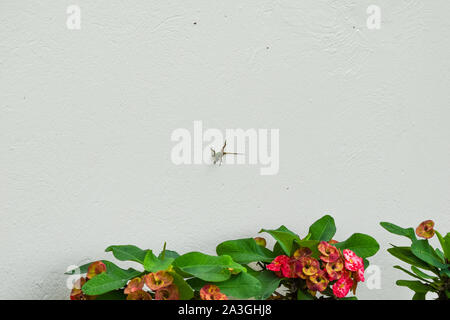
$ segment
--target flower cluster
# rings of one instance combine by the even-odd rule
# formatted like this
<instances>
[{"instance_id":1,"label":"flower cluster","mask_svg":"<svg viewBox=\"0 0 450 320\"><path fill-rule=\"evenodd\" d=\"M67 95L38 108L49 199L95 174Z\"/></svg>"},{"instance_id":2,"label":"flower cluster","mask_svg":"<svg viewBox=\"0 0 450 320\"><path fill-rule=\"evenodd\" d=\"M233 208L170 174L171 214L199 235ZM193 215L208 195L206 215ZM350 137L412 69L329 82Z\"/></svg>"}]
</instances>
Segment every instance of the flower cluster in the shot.
<instances>
[{"instance_id":1,"label":"flower cluster","mask_svg":"<svg viewBox=\"0 0 450 320\"><path fill-rule=\"evenodd\" d=\"M303 279L306 283L306 287L311 294L314 295L318 292L323 292L330 284L334 295L339 298L345 297L352 287L356 291L356 286L359 281L364 281L364 266L363 259L359 257L352 251L348 249L341 251L333 245L337 242L332 240L328 242L322 240L317 247L320 256L317 258L313 257L312 250L306 247L298 248L291 257L284 255L277 256L266 268L276 273L279 277Z\"/></svg>"},{"instance_id":2,"label":"flower cluster","mask_svg":"<svg viewBox=\"0 0 450 320\"><path fill-rule=\"evenodd\" d=\"M220 292L220 288L215 285L207 284L200 289L200 296L201 300L228 300L227 296L225 294Z\"/></svg>"},{"instance_id":3,"label":"flower cluster","mask_svg":"<svg viewBox=\"0 0 450 320\"><path fill-rule=\"evenodd\" d=\"M142 277L137 277L129 281L127 286L124 291L125 294L127 294L127 300L151 300L152 296L148 292L144 291L144 284L151 290L154 292L154 296L155 300L179 300L179 291L177 286L173 282L173 276L169 272L165 271L160 271L156 272L147 274Z\"/></svg>"},{"instance_id":4,"label":"flower cluster","mask_svg":"<svg viewBox=\"0 0 450 320\"><path fill-rule=\"evenodd\" d=\"M73 287L71 291L70 298L72 300L90 300L95 299L95 296L89 296L84 294L82 290L82 286L89 280L93 278L95 276L101 273L106 272L106 265L101 261L96 261L89 265L86 277L82 277L78 279L78 280L74 282Z\"/></svg>"}]
</instances>

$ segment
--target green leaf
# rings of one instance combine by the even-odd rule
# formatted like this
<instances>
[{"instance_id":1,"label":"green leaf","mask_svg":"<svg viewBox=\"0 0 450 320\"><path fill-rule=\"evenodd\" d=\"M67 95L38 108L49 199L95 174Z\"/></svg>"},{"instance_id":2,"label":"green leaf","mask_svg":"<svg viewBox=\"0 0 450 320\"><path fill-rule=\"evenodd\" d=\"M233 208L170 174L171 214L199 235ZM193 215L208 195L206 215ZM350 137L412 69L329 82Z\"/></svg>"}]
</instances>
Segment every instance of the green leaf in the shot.
<instances>
[{"instance_id":1,"label":"green leaf","mask_svg":"<svg viewBox=\"0 0 450 320\"><path fill-rule=\"evenodd\" d=\"M400 266L396 265L396 266L394 266L394 268L398 269L404 272L413 277L423 281L427 281L421 277L407 270Z\"/></svg>"},{"instance_id":2,"label":"green leaf","mask_svg":"<svg viewBox=\"0 0 450 320\"><path fill-rule=\"evenodd\" d=\"M219 290L227 295L227 296L239 299L246 299L258 296L261 292L262 287L260 281L256 278L247 273L240 273L240 274L233 276L229 279L223 282L214 283L221 289Z\"/></svg>"},{"instance_id":3,"label":"green leaf","mask_svg":"<svg viewBox=\"0 0 450 320\"><path fill-rule=\"evenodd\" d=\"M95 300L126 300L126 296L123 291L124 290L114 290L104 294L96 296Z\"/></svg>"},{"instance_id":4,"label":"green leaf","mask_svg":"<svg viewBox=\"0 0 450 320\"><path fill-rule=\"evenodd\" d=\"M444 252L445 255L448 260L450 260L450 233L447 233L445 237L443 238L444 244L443 248Z\"/></svg>"},{"instance_id":5,"label":"green leaf","mask_svg":"<svg viewBox=\"0 0 450 320\"><path fill-rule=\"evenodd\" d=\"M145 259L146 253L147 250L143 250L133 245L113 245L108 247L105 251L108 252L112 252L115 258L116 258L121 261L134 261L143 264Z\"/></svg>"},{"instance_id":6,"label":"green leaf","mask_svg":"<svg viewBox=\"0 0 450 320\"><path fill-rule=\"evenodd\" d=\"M416 267L412 265L411 268L412 271L417 275L422 278L427 279L436 279L436 277L429 275L423 272L419 269Z\"/></svg>"},{"instance_id":7,"label":"green leaf","mask_svg":"<svg viewBox=\"0 0 450 320\"><path fill-rule=\"evenodd\" d=\"M180 256L176 251L166 250L165 251L164 257L167 258L171 258L175 259ZM161 252L158 256L159 259L161 259L163 255L163 252Z\"/></svg>"},{"instance_id":8,"label":"green leaf","mask_svg":"<svg viewBox=\"0 0 450 320\"><path fill-rule=\"evenodd\" d=\"M230 278L231 272L228 268L232 268L238 271L242 271L246 272L246 269L233 261L231 257L227 255L219 256L212 256L197 252L192 252L179 256L174 262L175 266L181 270L181 271L206 281L216 282L228 280Z\"/></svg>"},{"instance_id":9,"label":"green leaf","mask_svg":"<svg viewBox=\"0 0 450 320\"><path fill-rule=\"evenodd\" d=\"M448 268L446 269L444 269L440 270L440 275L442 276L446 276L450 278L450 269Z\"/></svg>"},{"instance_id":10,"label":"green leaf","mask_svg":"<svg viewBox=\"0 0 450 320\"><path fill-rule=\"evenodd\" d=\"M411 246L411 251L415 256L431 265L436 267L439 268L446 268L447 266L441 262L440 258L429 244L427 240L420 240L413 242Z\"/></svg>"},{"instance_id":11,"label":"green leaf","mask_svg":"<svg viewBox=\"0 0 450 320\"><path fill-rule=\"evenodd\" d=\"M435 232L438 238L442 248L444 250L443 255L444 255L443 259L445 262L445 258L450 259L450 233L447 233L447 234L444 238L436 229ZM438 250L437 248L436 250Z\"/></svg>"},{"instance_id":12,"label":"green leaf","mask_svg":"<svg viewBox=\"0 0 450 320\"><path fill-rule=\"evenodd\" d=\"M292 250L293 242L296 241L300 241L300 238L294 233L282 225L277 229L271 230L265 229L261 229L258 233L264 232L269 233L279 244L283 250L286 255L290 255Z\"/></svg>"},{"instance_id":13,"label":"green leaf","mask_svg":"<svg viewBox=\"0 0 450 320\"><path fill-rule=\"evenodd\" d=\"M272 272L268 270L262 270L264 271L251 273L261 284L261 290L256 299L261 300L265 300L270 297L279 286L282 279L278 277Z\"/></svg>"},{"instance_id":14,"label":"green leaf","mask_svg":"<svg viewBox=\"0 0 450 320\"><path fill-rule=\"evenodd\" d=\"M82 274L87 273L89 265L93 262L90 262L85 264L81 266L80 266L77 268L72 269L64 273L64 274L68 275L72 275L77 273ZM104 262L103 259L102 262Z\"/></svg>"},{"instance_id":15,"label":"green leaf","mask_svg":"<svg viewBox=\"0 0 450 320\"><path fill-rule=\"evenodd\" d=\"M219 287L220 291L230 297L240 299L246 299L256 297L261 294L262 288L261 282L257 278L253 276L249 273L240 273L240 274L231 276L228 280L220 282L214 282L213 284ZM188 284L195 290L199 290L205 285L211 283L197 278L192 278L187 280Z\"/></svg>"},{"instance_id":16,"label":"green leaf","mask_svg":"<svg viewBox=\"0 0 450 320\"><path fill-rule=\"evenodd\" d=\"M328 241L332 239L336 232L336 228L334 220L331 216L327 215L325 215L310 226L309 231L310 236L309 239L313 240L324 241Z\"/></svg>"},{"instance_id":17,"label":"green leaf","mask_svg":"<svg viewBox=\"0 0 450 320\"><path fill-rule=\"evenodd\" d=\"M145 270L151 272L156 272L162 270L167 270L171 265L175 259L167 257L164 258L164 260L158 258L153 254L152 250L148 250L143 263Z\"/></svg>"},{"instance_id":18,"label":"green leaf","mask_svg":"<svg viewBox=\"0 0 450 320\"><path fill-rule=\"evenodd\" d=\"M297 293L297 300L315 300L315 297L310 294L309 292L305 292L300 289L299 289Z\"/></svg>"},{"instance_id":19,"label":"green leaf","mask_svg":"<svg viewBox=\"0 0 450 320\"><path fill-rule=\"evenodd\" d=\"M436 248L435 251L436 255L444 262L445 260L445 256L443 252L438 248Z\"/></svg>"},{"instance_id":20,"label":"green leaf","mask_svg":"<svg viewBox=\"0 0 450 320\"><path fill-rule=\"evenodd\" d=\"M280 242L275 242L273 249L273 252L275 256L284 255L285 253L279 243Z\"/></svg>"},{"instance_id":21,"label":"green leaf","mask_svg":"<svg viewBox=\"0 0 450 320\"><path fill-rule=\"evenodd\" d=\"M349 249L355 252L359 257L366 258L372 256L378 252L379 248L379 244L375 239L368 235L359 233L354 233L351 237L344 241L334 244L338 248L342 250L345 249Z\"/></svg>"},{"instance_id":22,"label":"green leaf","mask_svg":"<svg viewBox=\"0 0 450 320\"><path fill-rule=\"evenodd\" d=\"M423 269L431 271L435 271L435 269L434 268L415 256L411 251L411 247L395 247L387 249L388 252L397 258L409 264L417 267Z\"/></svg>"},{"instance_id":23,"label":"green leaf","mask_svg":"<svg viewBox=\"0 0 450 320\"><path fill-rule=\"evenodd\" d=\"M108 263L106 272L98 274L84 284L82 288L83 292L88 295L100 295L108 292L114 290L124 287L130 279L140 276L141 272L131 268L127 270L122 269L112 263Z\"/></svg>"},{"instance_id":24,"label":"green leaf","mask_svg":"<svg viewBox=\"0 0 450 320\"><path fill-rule=\"evenodd\" d=\"M415 232L413 228L403 228L391 223L387 222L380 222L380 225L385 229L391 233L407 237L413 241L416 241L417 239L415 235Z\"/></svg>"},{"instance_id":25,"label":"green leaf","mask_svg":"<svg viewBox=\"0 0 450 320\"><path fill-rule=\"evenodd\" d=\"M338 300L358 300L356 296L352 296L348 297L338 298Z\"/></svg>"},{"instance_id":26,"label":"green leaf","mask_svg":"<svg viewBox=\"0 0 450 320\"><path fill-rule=\"evenodd\" d=\"M179 293L179 299L182 300L188 300L192 299L194 295L194 291L193 290L185 280L179 275L175 272L168 272L173 276L174 279L173 283L178 287Z\"/></svg>"},{"instance_id":27,"label":"green leaf","mask_svg":"<svg viewBox=\"0 0 450 320\"><path fill-rule=\"evenodd\" d=\"M415 292L415 294L413 296L412 300L425 300L426 294L426 292Z\"/></svg>"},{"instance_id":28,"label":"green leaf","mask_svg":"<svg viewBox=\"0 0 450 320\"><path fill-rule=\"evenodd\" d=\"M233 260L239 263L243 264L247 264L251 262L262 261L267 262L271 262L275 257L274 253L264 247L259 246L253 238L247 238L245 239L232 240L223 242L217 246L216 251L218 255L227 255L231 256Z\"/></svg>"},{"instance_id":29,"label":"green leaf","mask_svg":"<svg viewBox=\"0 0 450 320\"><path fill-rule=\"evenodd\" d=\"M429 291L435 291L435 289L419 281L405 280L399 280L395 283L399 286L403 286L407 287L416 292L423 293L425 293Z\"/></svg>"}]
</instances>

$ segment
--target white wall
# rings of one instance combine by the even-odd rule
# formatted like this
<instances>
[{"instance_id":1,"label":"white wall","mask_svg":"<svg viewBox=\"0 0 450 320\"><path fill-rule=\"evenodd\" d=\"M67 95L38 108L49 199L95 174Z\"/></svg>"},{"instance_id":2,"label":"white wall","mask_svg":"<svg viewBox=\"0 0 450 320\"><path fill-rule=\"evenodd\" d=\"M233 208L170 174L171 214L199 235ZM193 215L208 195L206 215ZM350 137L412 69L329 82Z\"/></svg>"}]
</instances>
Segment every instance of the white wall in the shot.
<instances>
[{"instance_id":1,"label":"white wall","mask_svg":"<svg viewBox=\"0 0 450 320\"><path fill-rule=\"evenodd\" d=\"M166 239L170 248L183 252L198 250L214 253L215 245L224 240L252 236L262 227L271 228L284 224L304 235L309 224L327 212L334 216L338 226L337 239L343 240L355 231L371 234L379 240L383 248L371 261L382 269L382 290L359 289L361 298L410 299L412 293L393 284L402 274L391 266L398 263L385 252L388 243L407 244L405 240L388 234L377 224L385 219L403 226L415 226L427 217L435 220L438 229L446 233L450 228L450 125L449 1L377 1L355 0L333 1L207 1L99 1L35 1L1 0L0 7L0 272L2 279L0 298L39 299L66 299L68 294L63 273L68 265L109 256L102 252L109 244L131 244L158 249ZM215 128L280 128L280 172L274 176L260 176L258 166L175 166L170 159L172 130L182 127L192 129L193 120L202 120L205 126ZM378 4L382 11L381 30L366 29L366 9L369 4ZM72 3L81 6L81 30L66 29L66 7Z\"/></svg>"}]
</instances>

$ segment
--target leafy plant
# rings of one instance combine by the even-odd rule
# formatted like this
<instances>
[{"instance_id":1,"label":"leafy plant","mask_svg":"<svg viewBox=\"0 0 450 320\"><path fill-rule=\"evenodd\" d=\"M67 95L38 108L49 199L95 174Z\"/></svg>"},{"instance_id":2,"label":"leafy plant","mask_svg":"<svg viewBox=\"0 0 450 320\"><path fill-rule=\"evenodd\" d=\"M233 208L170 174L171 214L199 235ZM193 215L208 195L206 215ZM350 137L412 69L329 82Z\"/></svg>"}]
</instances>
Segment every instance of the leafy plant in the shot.
<instances>
[{"instance_id":1,"label":"leafy plant","mask_svg":"<svg viewBox=\"0 0 450 320\"><path fill-rule=\"evenodd\" d=\"M123 269L112 262L105 260L97 261L83 265L77 270L71 270L67 274L84 274L74 284L70 299L79 300L95 299L162 300L180 299L185 300L194 299L213 300L226 299L230 297L241 299L293 299L344 298L351 288L355 292L358 281L364 281L364 268L368 266L366 258L375 254L379 248L378 244L371 236L355 233L342 243L332 239L336 231L334 219L327 215L315 222L309 229L308 235L302 239L284 226L274 229L262 229L259 233L268 233L276 240L272 249L266 248L266 240L261 237L230 240L220 243L216 249L217 255L209 255L199 252L191 252L181 255L174 251L166 250L166 244L157 256L151 249L144 250L132 245L114 245L107 248L105 252L111 252L117 260L135 262L141 265L140 269ZM285 293L277 292L283 287Z\"/></svg>"},{"instance_id":2,"label":"leafy plant","mask_svg":"<svg viewBox=\"0 0 450 320\"><path fill-rule=\"evenodd\" d=\"M450 266L449 262L450 256L450 232L444 238L434 227L434 222L431 220L426 220L419 225L415 230L412 228L403 228L388 222L381 222L380 225L388 231L394 234L407 237L411 240L411 246L407 247L400 247L392 245L387 251L400 260L410 265L411 271L397 265L393 267L400 270L417 280L397 280L396 285L407 287L415 292L413 296L413 300L425 300L427 292L433 292L437 294L439 300L446 300L450 299ZM429 243L428 239L432 238L436 234L442 248L442 252L439 248L433 248ZM423 239L418 239L416 235Z\"/></svg>"},{"instance_id":3,"label":"leafy plant","mask_svg":"<svg viewBox=\"0 0 450 320\"><path fill-rule=\"evenodd\" d=\"M276 229L262 229L259 233L268 233L276 240L272 250L266 249L266 242L263 238L243 239L229 241L219 244L216 250L218 254L225 254L230 256L237 262L246 265L253 263L251 272L261 282L261 291L257 298L262 299L302 300L325 299L345 299L351 288L355 294L358 281L364 281L364 268L368 266L368 262L365 258L372 256L379 250L379 244L371 237L365 234L355 233L342 243L333 240L336 230L334 219L330 216L326 215L315 222L309 229L308 235L302 238L294 232L283 226Z\"/></svg>"}]
</instances>

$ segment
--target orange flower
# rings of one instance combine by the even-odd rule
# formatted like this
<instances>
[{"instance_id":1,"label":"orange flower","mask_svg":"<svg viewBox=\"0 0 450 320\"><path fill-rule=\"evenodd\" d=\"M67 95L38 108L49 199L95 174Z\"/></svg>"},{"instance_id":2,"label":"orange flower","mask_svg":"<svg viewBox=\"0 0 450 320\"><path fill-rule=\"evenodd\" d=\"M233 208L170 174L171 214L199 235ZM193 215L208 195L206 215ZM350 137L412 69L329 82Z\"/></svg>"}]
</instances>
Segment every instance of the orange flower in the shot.
<instances>
[{"instance_id":1,"label":"orange flower","mask_svg":"<svg viewBox=\"0 0 450 320\"><path fill-rule=\"evenodd\" d=\"M224 293L218 292L213 295L213 300L228 300L228 298Z\"/></svg>"},{"instance_id":2,"label":"orange flower","mask_svg":"<svg viewBox=\"0 0 450 320\"><path fill-rule=\"evenodd\" d=\"M318 246L318 249L322 255L320 257L321 260L328 263L328 262L332 262L336 261L339 257L340 256L339 251L337 248L327 242L323 241L321 241Z\"/></svg>"},{"instance_id":3,"label":"orange flower","mask_svg":"<svg viewBox=\"0 0 450 320\"><path fill-rule=\"evenodd\" d=\"M257 244L258 245L264 247L266 247L266 242L265 238L259 237L255 237L254 239Z\"/></svg>"},{"instance_id":4,"label":"orange flower","mask_svg":"<svg viewBox=\"0 0 450 320\"><path fill-rule=\"evenodd\" d=\"M225 294L221 293L219 287L215 286L216 285L207 284L200 289L200 296L201 300L228 300L227 296Z\"/></svg>"},{"instance_id":5,"label":"orange flower","mask_svg":"<svg viewBox=\"0 0 450 320\"><path fill-rule=\"evenodd\" d=\"M87 277L88 279L92 279L95 276L101 273L106 272L106 265L101 261L96 261L89 265L87 273Z\"/></svg>"},{"instance_id":6,"label":"orange flower","mask_svg":"<svg viewBox=\"0 0 450 320\"><path fill-rule=\"evenodd\" d=\"M316 274L320 269L319 261L312 257L303 257L296 261L296 273L300 278L305 279L306 279L311 276Z\"/></svg>"},{"instance_id":7,"label":"orange flower","mask_svg":"<svg viewBox=\"0 0 450 320\"><path fill-rule=\"evenodd\" d=\"M86 300L86 296L85 295L82 291L82 287L86 282L87 281L86 278L82 277L81 278L74 282L73 287L71 291L70 298L72 300Z\"/></svg>"},{"instance_id":8,"label":"orange flower","mask_svg":"<svg viewBox=\"0 0 450 320\"><path fill-rule=\"evenodd\" d=\"M138 277L136 277L128 282L128 284L124 291L125 294L130 294L137 291L142 290L142 289L144 285L144 281L142 278Z\"/></svg>"},{"instance_id":9,"label":"orange flower","mask_svg":"<svg viewBox=\"0 0 450 320\"><path fill-rule=\"evenodd\" d=\"M341 259L343 258L340 258L334 262L330 262L326 264L325 269L329 277L329 280L336 280L340 278L341 276L342 271L344 268L344 261Z\"/></svg>"},{"instance_id":10,"label":"orange flower","mask_svg":"<svg viewBox=\"0 0 450 320\"><path fill-rule=\"evenodd\" d=\"M434 222L431 220L427 220L423 222L416 228L416 232L417 236L427 239L429 239L433 237L435 233L434 228Z\"/></svg>"},{"instance_id":11,"label":"orange flower","mask_svg":"<svg viewBox=\"0 0 450 320\"><path fill-rule=\"evenodd\" d=\"M329 281L326 276L327 275L325 271L321 270L320 269L317 273L309 277L306 281L308 289L314 291L318 291L322 292L323 291L327 288Z\"/></svg>"},{"instance_id":12,"label":"orange flower","mask_svg":"<svg viewBox=\"0 0 450 320\"><path fill-rule=\"evenodd\" d=\"M310 248L306 247L301 247L294 252L293 257L296 259L300 259L302 257L311 256L312 252Z\"/></svg>"},{"instance_id":13,"label":"orange flower","mask_svg":"<svg viewBox=\"0 0 450 320\"><path fill-rule=\"evenodd\" d=\"M172 284L173 282L173 278L168 272L164 271L159 271L155 273L150 273L145 276L144 277L145 282L148 287L152 290L155 291L168 286Z\"/></svg>"},{"instance_id":14,"label":"orange flower","mask_svg":"<svg viewBox=\"0 0 450 320\"><path fill-rule=\"evenodd\" d=\"M129 300L152 300L152 298L150 294L149 293L142 290L137 290L139 291L135 291L129 294L128 295L126 299Z\"/></svg>"},{"instance_id":15,"label":"orange flower","mask_svg":"<svg viewBox=\"0 0 450 320\"><path fill-rule=\"evenodd\" d=\"M179 300L179 292L178 287L174 284L172 284L168 286L163 288L156 291L155 295L155 299L158 300Z\"/></svg>"}]
</instances>

